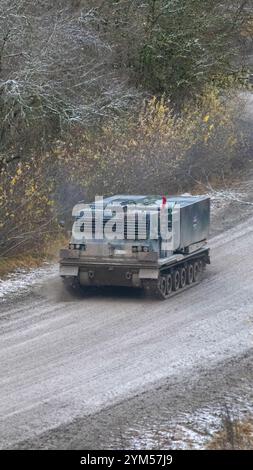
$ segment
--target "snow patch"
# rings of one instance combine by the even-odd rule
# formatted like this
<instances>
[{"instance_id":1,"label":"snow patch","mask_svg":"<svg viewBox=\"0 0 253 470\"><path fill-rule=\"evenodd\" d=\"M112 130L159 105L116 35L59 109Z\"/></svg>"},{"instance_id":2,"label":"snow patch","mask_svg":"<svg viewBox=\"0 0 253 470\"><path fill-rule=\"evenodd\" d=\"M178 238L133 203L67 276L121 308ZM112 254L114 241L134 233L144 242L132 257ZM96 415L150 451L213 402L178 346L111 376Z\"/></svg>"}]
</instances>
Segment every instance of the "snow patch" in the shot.
<instances>
[{"instance_id":1,"label":"snow patch","mask_svg":"<svg viewBox=\"0 0 253 470\"><path fill-rule=\"evenodd\" d=\"M124 444L129 448L138 450L145 449L185 450L189 449L198 450L204 449L215 434L223 428L224 419L226 419L226 409L229 410L231 420L242 421L253 416L253 405L247 403L239 397L233 397L231 396L226 399L226 408L222 406L204 407L193 413L182 413L173 419L163 420L159 423L144 423L138 428L129 428L124 435Z\"/></svg>"},{"instance_id":2,"label":"snow patch","mask_svg":"<svg viewBox=\"0 0 253 470\"><path fill-rule=\"evenodd\" d=\"M56 264L44 263L42 267L30 270L24 269L18 269L13 273L9 274L5 279L0 279L0 301L6 301L9 295L20 295L28 292L31 287L56 276L58 272L58 267Z\"/></svg>"},{"instance_id":3,"label":"snow patch","mask_svg":"<svg viewBox=\"0 0 253 470\"><path fill-rule=\"evenodd\" d=\"M230 189L226 189L224 190L218 190L216 191L214 190L207 194L210 197L212 206L212 210L215 212L220 209L222 209L228 205L229 203L234 202L245 204L251 204L246 201L248 195L244 192L234 190Z\"/></svg>"}]
</instances>

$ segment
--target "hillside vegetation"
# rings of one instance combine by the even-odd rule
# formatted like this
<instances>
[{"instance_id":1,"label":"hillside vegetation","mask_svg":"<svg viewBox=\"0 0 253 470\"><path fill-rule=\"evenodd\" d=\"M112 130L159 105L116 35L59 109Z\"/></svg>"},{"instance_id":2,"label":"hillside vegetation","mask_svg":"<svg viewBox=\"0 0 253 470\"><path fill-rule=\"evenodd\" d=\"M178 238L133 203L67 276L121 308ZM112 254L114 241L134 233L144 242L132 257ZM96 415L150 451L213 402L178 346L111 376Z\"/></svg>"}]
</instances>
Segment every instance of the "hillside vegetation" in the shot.
<instances>
[{"instance_id":1,"label":"hillside vegetation","mask_svg":"<svg viewBox=\"0 0 253 470\"><path fill-rule=\"evenodd\" d=\"M223 3L217 0L120 0L116 1L88 0L36 0L0 0L0 255L4 258L30 252L43 253L46 245L61 235L60 220L70 215L73 203L81 199L91 199L96 194L109 194L119 192L145 192L166 193L191 190L197 182L218 181L230 175L247 160L251 151L248 130L241 127L238 117L244 106L238 97L238 91L250 86L250 73L246 53L253 41L253 14L250 0L232 0Z\"/></svg>"}]
</instances>

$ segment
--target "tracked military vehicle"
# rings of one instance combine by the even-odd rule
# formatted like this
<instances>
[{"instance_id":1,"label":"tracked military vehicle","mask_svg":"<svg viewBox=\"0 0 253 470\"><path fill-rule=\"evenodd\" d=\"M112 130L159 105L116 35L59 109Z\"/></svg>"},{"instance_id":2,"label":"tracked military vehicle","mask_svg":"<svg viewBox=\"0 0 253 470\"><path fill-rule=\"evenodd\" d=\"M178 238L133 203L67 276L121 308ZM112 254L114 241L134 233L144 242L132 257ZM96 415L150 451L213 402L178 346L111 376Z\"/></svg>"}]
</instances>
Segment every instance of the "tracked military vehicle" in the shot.
<instances>
[{"instance_id":1,"label":"tracked military vehicle","mask_svg":"<svg viewBox=\"0 0 253 470\"><path fill-rule=\"evenodd\" d=\"M85 286L128 286L145 289L146 292L161 299L166 299L174 294L199 282L207 264L210 264L210 255L207 243L210 221L210 197L185 195L181 196L131 196L120 195L106 198L90 204L79 203L73 210L74 222L69 248L60 250L60 275L67 284Z\"/></svg>"}]
</instances>

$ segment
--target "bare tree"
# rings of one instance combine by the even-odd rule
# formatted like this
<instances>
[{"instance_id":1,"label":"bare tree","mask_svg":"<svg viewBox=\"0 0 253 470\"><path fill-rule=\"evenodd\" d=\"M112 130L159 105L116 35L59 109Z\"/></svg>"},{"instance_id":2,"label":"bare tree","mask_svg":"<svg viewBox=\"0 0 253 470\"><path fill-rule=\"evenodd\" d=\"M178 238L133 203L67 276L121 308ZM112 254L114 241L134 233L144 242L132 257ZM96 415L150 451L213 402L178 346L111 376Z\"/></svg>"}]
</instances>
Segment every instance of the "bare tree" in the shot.
<instances>
[{"instance_id":1,"label":"bare tree","mask_svg":"<svg viewBox=\"0 0 253 470\"><path fill-rule=\"evenodd\" d=\"M134 93L126 87L124 81L120 80L113 65L113 49L100 38L95 26L99 21L96 10L92 8L83 10L74 10L62 6L62 2L43 2L41 7L41 2L0 0L1 7L0 22L0 140L2 146L11 146L16 137L24 132L23 144L30 142L31 128L34 139L34 130L38 129L37 139L45 137L50 140L51 136L58 133L64 126L76 123L83 124L119 111L126 106ZM22 152L22 141L19 146Z\"/></svg>"}]
</instances>

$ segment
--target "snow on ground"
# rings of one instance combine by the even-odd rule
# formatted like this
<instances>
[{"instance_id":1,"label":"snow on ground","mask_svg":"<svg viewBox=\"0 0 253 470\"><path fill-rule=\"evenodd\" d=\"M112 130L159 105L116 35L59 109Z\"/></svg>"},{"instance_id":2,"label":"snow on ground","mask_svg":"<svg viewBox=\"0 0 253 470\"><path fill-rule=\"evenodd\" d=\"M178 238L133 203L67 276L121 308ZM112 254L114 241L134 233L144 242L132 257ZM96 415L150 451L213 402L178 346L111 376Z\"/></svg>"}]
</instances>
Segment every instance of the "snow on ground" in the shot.
<instances>
[{"instance_id":1,"label":"snow on ground","mask_svg":"<svg viewBox=\"0 0 253 470\"><path fill-rule=\"evenodd\" d=\"M5 301L9 295L16 295L23 294L29 291L30 287L49 279L55 277L58 272L58 268L57 264L44 263L42 267L30 270L24 269L17 269L14 273L10 273L5 279L0 279L0 301Z\"/></svg>"},{"instance_id":2,"label":"snow on ground","mask_svg":"<svg viewBox=\"0 0 253 470\"><path fill-rule=\"evenodd\" d=\"M153 449L155 448L177 450L178 449L185 450L187 449L200 450L206 447L214 435L222 429L229 413L231 421L242 421L253 416L253 405L246 403L238 397L229 396L226 401L226 405L214 407L207 406L192 413L183 413L168 422L164 421L161 423L149 424L145 423L146 428L141 426L139 429L128 429L127 434L124 439L129 436L128 447L132 449Z\"/></svg>"},{"instance_id":3,"label":"snow on ground","mask_svg":"<svg viewBox=\"0 0 253 470\"><path fill-rule=\"evenodd\" d=\"M252 203L248 201L247 200L247 193L245 192L240 192L235 190L229 189L225 189L223 190L214 190L208 194L211 200L212 205L212 209L215 213L218 209L224 208L227 205L232 202L235 202L243 204L248 204L252 205Z\"/></svg>"}]
</instances>

